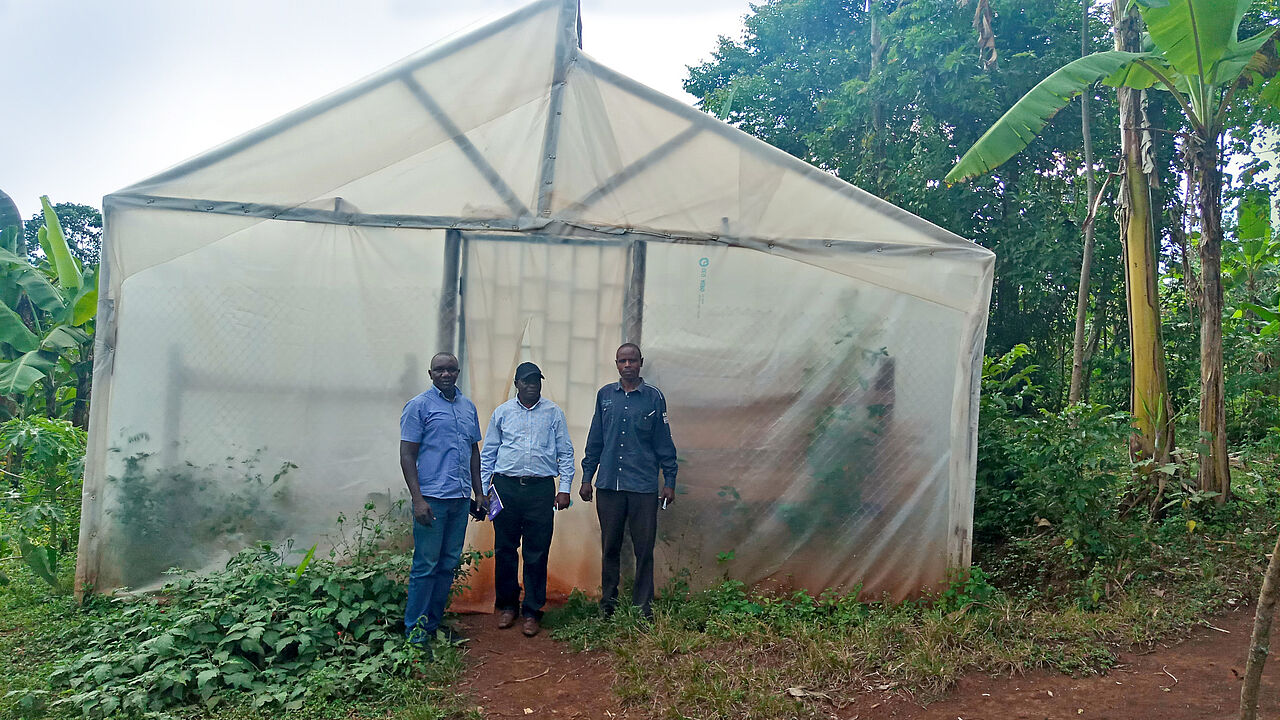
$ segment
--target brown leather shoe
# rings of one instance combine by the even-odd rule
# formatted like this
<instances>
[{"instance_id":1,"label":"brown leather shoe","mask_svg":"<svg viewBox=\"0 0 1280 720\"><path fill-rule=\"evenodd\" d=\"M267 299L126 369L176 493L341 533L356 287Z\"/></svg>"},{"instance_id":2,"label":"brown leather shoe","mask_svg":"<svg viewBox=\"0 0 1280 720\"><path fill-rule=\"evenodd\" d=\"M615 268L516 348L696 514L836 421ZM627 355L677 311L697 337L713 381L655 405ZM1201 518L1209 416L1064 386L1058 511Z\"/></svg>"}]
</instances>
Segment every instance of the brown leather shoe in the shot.
<instances>
[{"instance_id":1,"label":"brown leather shoe","mask_svg":"<svg viewBox=\"0 0 1280 720\"><path fill-rule=\"evenodd\" d=\"M501 629L506 629L511 627L514 625L516 617L516 612L513 610L504 610L499 613L498 626Z\"/></svg>"},{"instance_id":2,"label":"brown leather shoe","mask_svg":"<svg viewBox=\"0 0 1280 720\"><path fill-rule=\"evenodd\" d=\"M540 625L538 619L533 617L524 617L522 625L522 633L527 637L532 637L538 634L540 630Z\"/></svg>"}]
</instances>

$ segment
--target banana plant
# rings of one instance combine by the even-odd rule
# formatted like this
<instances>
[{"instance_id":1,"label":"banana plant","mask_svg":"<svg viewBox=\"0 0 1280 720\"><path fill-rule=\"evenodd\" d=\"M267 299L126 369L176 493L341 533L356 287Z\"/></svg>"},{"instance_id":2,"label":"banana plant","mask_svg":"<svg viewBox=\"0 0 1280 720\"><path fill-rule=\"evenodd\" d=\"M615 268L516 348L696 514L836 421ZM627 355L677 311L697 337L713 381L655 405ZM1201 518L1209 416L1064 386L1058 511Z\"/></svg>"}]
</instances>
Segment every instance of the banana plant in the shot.
<instances>
[{"instance_id":1,"label":"banana plant","mask_svg":"<svg viewBox=\"0 0 1280 720\"><path fill-rule=\"evenodd\" d=\"M1222 160L1219 149L1230 109L1242 90L1254 89L1259 100L1280 106L1280 89L1273 49L1278 28L1273 26L1245 40L1238 39L1240 25L1251 0L1134 0L1148 30L1142 52L1117 50L1096 53L1072 62L1049 75L1007 111L959 160L945 178L952 183L990 171L1025 148L1068 101L1099 81L1116 88L1155 89L1169 93L1183 113L1191 168L1199 189L1196 199L1202 233L1198 249L1203 276L1199 299L1201 322L1201 379L1200 432L1207 440L1201 452L1200 488L1217 492L1219 503L1230 497L1230 473L1226 443L1222 340L1223 298L1222 265Z\"/></svg>"},{"instance_id":2,"label":"banana plant","mask_svg":"<svg viewBox=\"0 0 1280 720\"><path fill-rule=\"evenodd\" d=\"M47 197L41 197L45 224L37 233L46 258L39 266L33 266L20 253L19 229L11 227L0 233L0 346L4 351L0 366L0 395L16 399L25 396L37 382L45 381L46 412L55 416L54 370L61 361L72 364L78 375L87 375L86 361L92 350L92 324L97 304L97 268L83 272L72 255L57 217ZM78 391L87 391L88 382L77 382Z\"/></svg>"}]
</instances>

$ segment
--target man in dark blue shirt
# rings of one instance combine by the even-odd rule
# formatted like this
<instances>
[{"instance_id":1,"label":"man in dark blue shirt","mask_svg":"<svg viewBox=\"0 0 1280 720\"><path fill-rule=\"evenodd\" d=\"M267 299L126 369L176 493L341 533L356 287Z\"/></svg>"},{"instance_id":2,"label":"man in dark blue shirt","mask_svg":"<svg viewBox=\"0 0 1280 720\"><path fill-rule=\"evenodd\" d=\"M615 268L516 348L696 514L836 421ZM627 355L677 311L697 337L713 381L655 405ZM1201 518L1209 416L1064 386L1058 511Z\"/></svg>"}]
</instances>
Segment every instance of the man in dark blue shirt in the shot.
<instances>
[{"instance_id":1,"label":"man in dark blue shirt","mask_svg":"<svg viewBox=\"0 0 1280 720\"><path fill-rule=\"evenodd\" d=\"M460 562L471 503L483 497L481 489L479 441L481 437L476 407L456 386L460 371L459 359L451 353L439 353L431 359L429 373L434 386L407 402L401 418L400 464L412 501L414 553L409 576L405 623L406 637L416 644L425 645L439 628L448 599L454 572Z\"/></svg>"},{"instance_id":2,"label":"man in dark blue shirt","mask_svg":"<svg viewBox=\"0 0 1280 720\"><path fill-rule=\"evenodd\" d=\"M653 556L659 502L664 508L674 501L677 470L676 451L671 435L665 397L657 387L645 383L640 373L643 363L640 347L626 342L616 352L615 359L620 381L604 386L598 392L582 465L581 499L590 502L593 497L592 479L597 490L597 514L601 525L602 553L601 608L607 618L616 610L621 549L624 531L629 530L636 559L636 575L632 602L647 619L652 619L651 603L654 595ZM664 479L660 487L659 468Z\"/></svg>"}]
</instances>

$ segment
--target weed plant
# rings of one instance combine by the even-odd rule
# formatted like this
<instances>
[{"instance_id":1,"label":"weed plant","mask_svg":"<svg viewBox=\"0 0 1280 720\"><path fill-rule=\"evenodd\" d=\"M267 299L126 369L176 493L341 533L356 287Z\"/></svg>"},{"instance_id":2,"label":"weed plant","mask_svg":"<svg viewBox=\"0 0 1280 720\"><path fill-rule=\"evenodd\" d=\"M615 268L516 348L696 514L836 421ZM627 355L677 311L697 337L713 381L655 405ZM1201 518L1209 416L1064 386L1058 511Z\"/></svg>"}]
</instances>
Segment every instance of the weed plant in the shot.
<instances>
[{"instance_id":1,"label":"weed plant","mask_svg":"<svg viewBox=\"0 0 1280 720\"><path fill-rule=\"evenodd\" d=\"M239 553L220 572L204 575L179 573L158 593L112 599L92 595L82 608L64 597L44 596L16 584L0 595L0 620L6 625L37 620L13 638L22 654L35 647L42 660L36 672L0 660L0 675L5 682L0 718L56 717L121 718L179 718L358 717L367 712L400 718L466 717L471 712L465 699L449 688L462 669L459 650L439 637L429 653L404 642L402 621L409 556L379 549L397 530L388 520L395 509L376 517L368 507L358 520L340 522L335 553L318 559L312 547L298 564L291 547L258 546ZM483 555L469 551L457 576L461 584Z\"/></svg>"}]
</instances>

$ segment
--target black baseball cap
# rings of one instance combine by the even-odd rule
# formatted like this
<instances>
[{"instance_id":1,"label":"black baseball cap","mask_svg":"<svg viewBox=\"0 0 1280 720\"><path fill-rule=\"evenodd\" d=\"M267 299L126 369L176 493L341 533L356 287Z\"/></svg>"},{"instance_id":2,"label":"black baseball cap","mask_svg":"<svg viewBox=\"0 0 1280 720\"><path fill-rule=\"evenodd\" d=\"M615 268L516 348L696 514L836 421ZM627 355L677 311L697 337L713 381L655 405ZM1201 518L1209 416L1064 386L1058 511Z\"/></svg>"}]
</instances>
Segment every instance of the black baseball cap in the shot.
<instances>
[{"instance_id":1,"label":"black baseball cap","mask_svg":"<svg viewBox=\"0 0 1280 720\"><path fill-rule=\"evenodd\" d=\"M517 366L515 373L515 379L520 380L535 375L540 378L546 378L542 374L539 367L535 364L531 362L522 362Z\"/></svg>"}]
</instances>

